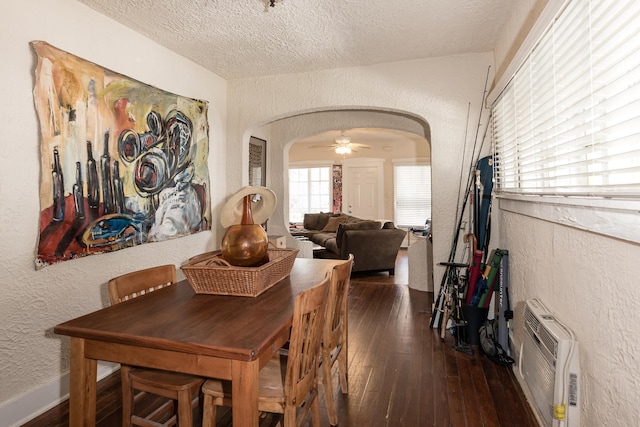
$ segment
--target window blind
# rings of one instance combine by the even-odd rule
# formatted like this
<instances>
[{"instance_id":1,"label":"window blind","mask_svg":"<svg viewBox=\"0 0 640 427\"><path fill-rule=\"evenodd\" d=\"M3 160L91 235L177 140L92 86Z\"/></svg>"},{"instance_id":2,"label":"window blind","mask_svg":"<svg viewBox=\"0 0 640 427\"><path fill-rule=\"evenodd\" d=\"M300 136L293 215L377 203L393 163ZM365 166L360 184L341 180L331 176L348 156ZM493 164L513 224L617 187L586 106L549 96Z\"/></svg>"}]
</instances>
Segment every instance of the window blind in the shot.
<instances>
[{"instance_id":1,"label":"window blind","mask_svg":"<svg viewBox=\"0 0 640 427\"><path fill-rule=\"evenodd\" d=\"M492 136L496 166L496 186L499 193L640 198L640 54L640 2L633 0L603 0L597 1L573 0L566 3L492 106Z\"/></svg>"},{"instance_id":2,"label":"window blind","mask_svg":"<svg viewBox=\"0 0 640 427\"><path fill-rule=\"evenodd\" d=\"M413 164L402 165L397 163L394 167L394 219L397 225L405 227L418 226L424 226L427 219L431 218L431 174L429 165Z\"/></svg>"}]
</instances>

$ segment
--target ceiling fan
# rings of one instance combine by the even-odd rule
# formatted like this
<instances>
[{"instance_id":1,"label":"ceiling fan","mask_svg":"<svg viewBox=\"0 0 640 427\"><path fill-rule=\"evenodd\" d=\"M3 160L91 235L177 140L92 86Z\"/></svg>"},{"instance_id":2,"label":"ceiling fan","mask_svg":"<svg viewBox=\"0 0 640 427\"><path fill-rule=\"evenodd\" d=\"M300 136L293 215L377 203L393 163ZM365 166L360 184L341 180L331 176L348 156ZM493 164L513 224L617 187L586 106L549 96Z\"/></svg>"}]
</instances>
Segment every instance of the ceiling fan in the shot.
<instances>
[{"instance_id":1,"label":"ceiling fan","mask_svg":"<svg viewBox=\"0 0 640 427\"><path fill-rule=\"evenodd\" d=\"M334 151L338 154L344 155L352 152L356 152L360 149L367 149L371 148L371 146L364 144L352 142L350 137L346 136L345 135L343 130L340 135L334 139L334 143L330 145L314 145L309 148L328 148Z\"/></svg>"}]
</instances>

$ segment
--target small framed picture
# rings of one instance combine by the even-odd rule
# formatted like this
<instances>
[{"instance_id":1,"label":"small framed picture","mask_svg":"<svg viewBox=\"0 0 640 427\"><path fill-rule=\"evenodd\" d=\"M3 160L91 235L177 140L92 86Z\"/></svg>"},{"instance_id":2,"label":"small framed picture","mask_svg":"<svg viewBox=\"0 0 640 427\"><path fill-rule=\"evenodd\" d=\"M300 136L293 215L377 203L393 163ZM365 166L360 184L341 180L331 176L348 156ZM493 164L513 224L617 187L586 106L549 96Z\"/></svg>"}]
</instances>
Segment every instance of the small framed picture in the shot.
<instances>
[{"instance_id":1,"label":"small framed picture","mask_svg":"<svg viewBox=\"0 0 640 427\"><path fill-rule=\"evenodd\" d=\"M249 144L249 186L266 186L266 140L265 140L251 136Z\"/></svg>"}]
</instances>

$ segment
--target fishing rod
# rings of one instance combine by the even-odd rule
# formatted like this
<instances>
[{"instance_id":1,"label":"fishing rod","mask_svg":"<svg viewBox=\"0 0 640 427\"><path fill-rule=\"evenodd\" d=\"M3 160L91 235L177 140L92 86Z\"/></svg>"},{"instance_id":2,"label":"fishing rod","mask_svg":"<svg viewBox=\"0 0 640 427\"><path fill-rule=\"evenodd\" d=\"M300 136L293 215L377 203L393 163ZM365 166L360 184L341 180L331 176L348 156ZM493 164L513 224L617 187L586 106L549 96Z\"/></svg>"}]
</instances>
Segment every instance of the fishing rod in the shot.
<instances>
[{"instance_id":1,"label":"fishing rod","mask_svg":"<svg viewBox=\"0 0 640 427\"><path fill-rule=\"evenodd\" d=\"M468 103L468 107L466 120L466 124L464 138L465 147L463 149L463 154L461 157L461 165L459 181L457 197L456 200L460 200L460 195L462 183L463 176L463 172L464 160L466 152L466 145L469 123L471 103ZM459 203L456 203L456 209L455 218L458 218L459 210ZM455 233L456 229L451 230ZM472 158L474 154L472 151Z\"/></svg>"},{"instance_id":2,"label":"fishing rod","mask_svg":"<svg viewBox=\"0 0 640 427\"><path fill-rule=\"evenodd\" d=\"M449 254L449 263L440 263L440 265L445 265L446 269L440 287L438 296L434 304L430 321L430 328L440 328L442 321L442 316L446 317L444 321L446 323L447 311L445 307L449 299L449 295L445 286L447 277L450 273L450 269L449 265L453 263L453 259L455 256L455 250L452 243L452 253ZM459 182L457 200L459 200L461 188L466 147L466 143L469 125L470 109L471 104L469 102L464 138L464 147L463 151ZM456 209L455 218L463 218L463 213L459 214L460 203L456 203ZM452 234L456 235L461 226L461 222L452 230ZM465 201L468 196L468 192L465 196ZM465 208L463 203L463 212ZM444 336L444 327L442 331Z\"/></svg>"},{"instance_id":3,"label":"fishing rod","mask_svg":"<svg viewBox=\"0 0 640 427\"><path fill-rule=\"evenodd\" d=\"M482 113L485 103L489 74L491 66L489 66L487 71L478 120L475 139L471 156L471 163L467 177L466 188L461 210L458 209L459 203L456 206L456 217L458 220L457 225L453 232L454 235L452 241L451 249L448 260L449 265L454 263L457 250L457 246L466 208L467 203L471 189L472 170L474 166L473 159L475 152L479 130L481 125ZM430 324L430 328L439 328L441 324L444 305L447 295L448 290L446 289L447 279L451 272L451 267L447 267L442 277L439 293L433 309ZM458 201L461 188L459 184L458 191ZM461 167L460 185L462 181L462 169ZM466 145L466 131L465 133L465 147ZM463 152L463 163L464 161L464 150Z\"/></svg>"}]
</instances>

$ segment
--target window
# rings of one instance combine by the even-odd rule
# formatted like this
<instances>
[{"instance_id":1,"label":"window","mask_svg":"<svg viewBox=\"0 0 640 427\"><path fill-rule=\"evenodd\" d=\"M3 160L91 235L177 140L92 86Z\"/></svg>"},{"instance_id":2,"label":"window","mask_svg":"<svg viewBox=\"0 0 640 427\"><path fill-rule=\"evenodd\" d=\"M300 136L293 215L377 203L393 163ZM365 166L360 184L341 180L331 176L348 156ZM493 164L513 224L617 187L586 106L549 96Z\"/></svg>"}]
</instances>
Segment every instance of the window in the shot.
<instances>
[{"instance_id":1,"label":"window","mask_svg":"<svg viewBox=\"0 0 640 427\"><path fill-rule=\"evenodd\" d=\"M492 133L497 166L496 185L499 195L515 194L549 196L579 196L591 198L640 198L640 57L637 53L640 49L640 2L635 0L617 1L590 1L575 0L567 2L527 57L492 107Z\"/></svg>"},{"instance_id":2,"label":"window","mask_svg":"<svg viewBox=\"0 0 640 427\"><path fill-rule=\"evenodd\" d=\"M640 2L635 0L603 1L568 0L564 3L492 105L492 134L496 168L496 190L501 209L635 242L640 242L640 220L637 213L640 208L640 56L637 52L640 48Z\"/></svg>"},{"instance_id":3,"label":"window","mask_svg":"<svg viewBox=\"0 0 640 427\"><path fill-rule=\"evenodd\" d=\"M431 174L430 165L420 162L420 163L401 161L394 161L394 218L397 225L403 227L424 226L427 219L431 218Z\"/></svg>"},{"instance_id":4,"label":"window","mask_svg":"<svg viewBox=\"0 0 640 427\"><path fill-rule=\"evenodd\" d=\"M331 172L331 166L323 166L319 167L289 167L289 222L302 222L305 213L316 212L330 212L332 201Z\"/></svg>"}]
</instances>

